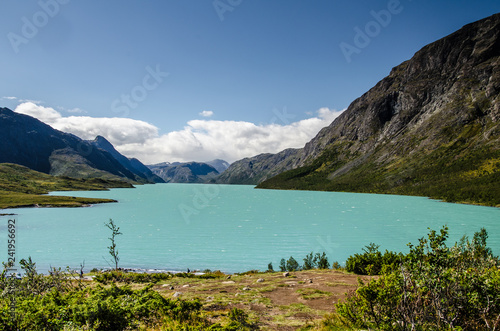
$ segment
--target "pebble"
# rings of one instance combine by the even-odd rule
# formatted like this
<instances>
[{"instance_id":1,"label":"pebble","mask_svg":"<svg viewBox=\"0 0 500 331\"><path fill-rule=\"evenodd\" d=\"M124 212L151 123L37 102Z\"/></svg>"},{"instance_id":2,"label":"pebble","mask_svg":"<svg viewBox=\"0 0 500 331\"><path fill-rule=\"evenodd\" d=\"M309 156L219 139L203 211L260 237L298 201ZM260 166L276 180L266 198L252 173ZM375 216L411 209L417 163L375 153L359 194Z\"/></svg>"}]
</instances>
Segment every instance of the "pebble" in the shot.
<instances>
[{"instance_id":1,"label":"pebble","mask_svg":"<svg viewBox=\"0 0 500 331\"><path fill-rule=\"evenodd\" d=\"M257 280L257 283L261 283L265 281L265 280L261 278Z\"/></svg>"},{"instance_id":2,"label":"pebble","mask_svg":"<svg viewBox=\"0 0 500 331\"><path fill-rule=\"evenodd\" d=\"M283 275L284 277L288 277L290 275L289 272L284 272Z\"/></svg>"},{"instance_id":3,"label":"pebble","mask_svg":"<svg viewBox=\"0 0 500 331\"><path fill-rule=\"evenodd\" d=\"M183 294L181 292L177 292L173 294L173 297L176 298L181 296Z\"/></svg>"}]
</instances>

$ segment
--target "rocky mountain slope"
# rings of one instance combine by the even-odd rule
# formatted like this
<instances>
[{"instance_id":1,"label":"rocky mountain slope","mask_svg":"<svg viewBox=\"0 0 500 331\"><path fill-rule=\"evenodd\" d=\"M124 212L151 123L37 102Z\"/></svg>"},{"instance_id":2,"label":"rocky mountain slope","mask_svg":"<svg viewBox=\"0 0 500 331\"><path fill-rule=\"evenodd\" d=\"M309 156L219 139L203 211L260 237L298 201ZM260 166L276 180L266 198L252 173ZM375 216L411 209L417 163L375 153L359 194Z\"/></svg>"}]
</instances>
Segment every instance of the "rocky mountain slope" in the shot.
<instances>
[{"instance_id":1,"label":"rocky mountain slope","mask_svg":"<svg viewBox=\"0 0 500 331\"><path fill-rule=\"evenodd\" d=\"M90 142L93 146L101 149L106 151L112 155L122 166L144 180L151 182L158 183L164 183L164 180L152 173L152 171L138 160L134 158L129 159L117 151L111 143L102 136L97 136L94 140Z\"/></svg>"},{"instance_id":2,"label":"rocky mountain slope","mask_svg":"<svg viewBox=\"0 0 500 331\"><path fill-rule=\"evenodd\" d=\"M211 161L206 162L202 162L214 167L219 173L221 173L228 169L230 165L228 162L220 159L216 159Z\"/></svg>"},{"instance_id":3,"label":"rocky mountain slope","mask_svg":"<svg viewBox=\"0 0 500 331\"><path fill-rule=\"evenodd\" d=\"M90 178L119 179L134 182L146 183L151 182L123 166L116 158L107 151L89 142L83 140L73 135L56 130L51 127L32 117L14 112L7 108L0 108L0 150L0 163L12 163L22 165L39 172L59 176L66 176L76 178Z\"/></svg>"},{"instance_id":4,"label":"rocky mountain slope","mask_svg":"<svg viewBox=\"0 0 500 331\"><path fill-rule=\"evenodd\" d=\"M302 149L296 150L283 159L270 155L259 162L266 173L281 173L257 186L263 188L326 190L406 194L427 196L445 200L500 205L500 13L479 21L465 26L456 32L423 48L411 59L394 68L389 75L349 106L347 110L329 126L323 129ZM224 175L238 178L233 170L256 161L259 157L235 162ZM256 182L269 177L262 172L252 175Z\"/></svg>"},{"instance_id":5,"label":"rocky mountain slope","mask_svg":"<svg viewBox=\"0 0 500 331\"><path fill-rule=\"evenodd\" d=\"M218 176L219 172L212 166L205 163L193 162L181 163L177 162L171 163L166 162L148 166L154 174L162 178L166 183L205 183Z\"/></svg>"},{"instance_id":6,"label":"rocky mountain slope","mask_svg":"<svg viewBox=\"0 0 500 331\"><path fill-rule=\"evenodd\" d=\"M228 169L223 172L220 176L216 178L214 182L226 184L247 184L251 185L259 183L276 175L277 175L285 170L293 169L295 164L296 159L295 158L299 151L298 149L288 149L276 154L262 154L249 158L242 159L231 164Z\"/></svg>"}]
</instances>

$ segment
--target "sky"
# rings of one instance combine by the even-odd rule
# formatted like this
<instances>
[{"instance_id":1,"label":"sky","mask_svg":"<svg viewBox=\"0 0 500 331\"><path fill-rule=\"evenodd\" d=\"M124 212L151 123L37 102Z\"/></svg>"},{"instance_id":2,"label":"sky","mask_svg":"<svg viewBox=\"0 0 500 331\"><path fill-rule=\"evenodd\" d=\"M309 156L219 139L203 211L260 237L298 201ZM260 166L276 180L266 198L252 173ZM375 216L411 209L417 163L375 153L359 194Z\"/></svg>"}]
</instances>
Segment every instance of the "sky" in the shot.
<instances>
[{"instance_id":1,"label":"sky","mask_svg":"<svg viewBox=\"0 0 500 331\"><path fill-rule=\"evenodd\" d=\"M275 153L287 148L300 148L331 122L356 99L389 74L391 69L411 57L422 47L459 29L464 25L500 12L500 0L469 1L451 0L317 0L313 1L299 0L107 0L42 0L36 1L0 0L0 92L0 105L37 118L57 129L88 139L102 134L124 155L137 158L146 164L180 161L208 161L219 157L229 162L263 153Z\"/></svg>"}]
</instances>

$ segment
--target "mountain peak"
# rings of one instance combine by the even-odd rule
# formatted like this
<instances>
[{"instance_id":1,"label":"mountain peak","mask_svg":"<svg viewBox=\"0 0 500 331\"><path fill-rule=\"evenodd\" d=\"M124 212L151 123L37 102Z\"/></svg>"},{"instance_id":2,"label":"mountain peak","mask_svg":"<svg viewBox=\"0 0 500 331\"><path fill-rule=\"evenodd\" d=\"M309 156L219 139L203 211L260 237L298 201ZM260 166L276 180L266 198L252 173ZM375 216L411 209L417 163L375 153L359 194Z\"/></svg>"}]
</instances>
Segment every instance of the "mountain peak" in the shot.
<instances>
[{"instance_id":1,"label":"mountain peak","mask_svg":"<svg viewBox=\"0 0 500 331\"><path fill-rule=\"evenodd\" d=\"M327 127L322 129L305 147L285 155L257 156L248 160L234 162L225 174L243 180L250 175L256 179L267 179L261 174L280 174L261 183L259 187L266 188L344 191L420 195L453 201L465 201L496 205L500 204L500 71L500 13L467 25L456 32L424 47L410 59L392 69L391 73L363 95L352 102L348 108Z\"/></svg>"}]
</instances>

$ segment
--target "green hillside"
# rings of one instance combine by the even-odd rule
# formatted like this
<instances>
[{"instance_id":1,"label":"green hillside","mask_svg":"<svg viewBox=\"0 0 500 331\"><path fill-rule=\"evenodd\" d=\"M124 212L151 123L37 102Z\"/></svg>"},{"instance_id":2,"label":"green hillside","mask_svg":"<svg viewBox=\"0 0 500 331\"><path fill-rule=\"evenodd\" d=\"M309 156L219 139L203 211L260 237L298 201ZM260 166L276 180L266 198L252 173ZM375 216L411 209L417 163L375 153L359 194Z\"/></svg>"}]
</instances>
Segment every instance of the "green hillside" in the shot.
<instances>
[{"instance_id":1,"label":"green hillside","mask_svg":"<svg viewBox=\"0 0 500 331\"><path fill-rule=\"evenodd\" d=\"M444 146L423 157L399 158L386 165L380 166L376 160L376 155L367 158L363 164L353 167L346 173L331 179L333 173L347 163L339 159L335 146L333 146L310 165L285 172L258 185L257 188L280 189L289 189L354 192L424 196L449 202L466 203L500 207L500 151L485 147L472 151L466 151L467 143L458 140L448 147Z\"/></svg>"},{"instance_id":2,"label":"green hillside","mask_svg":"<svg viewBox=\"0 0 500 331\"><path fill-rule=\"evenodd\" d=\"M110 202L116 202L115 200L107 199L99 199L72 197L51 196L43 195L53 191L101 190L107 190L108 188L129 187L133 187L131 184L121 181L98 179L75 179L67 177L57 177L31 170L23 166L12 164L4 163L0 165L0 209L22 207L36 206L65 207L78 207L92 204Z\"/></svg>"},{"instance_id":3,"label":"green hillside","mask_svg":"<svg viewBox=\"0 0 500 331\"><path fill-rule=\"evenodd\" d=\"M424 47L409 60L394 68L391 73L353 103L329 126L325 128L299 152L292 156L295 160L286 162L297 166L259 184L259 188L317 190L396 194L424 196L451 202L469 203L492 206L500 206L500 50L500 13L468 25L448 36Z\"/></svg>"}]
</instances>

